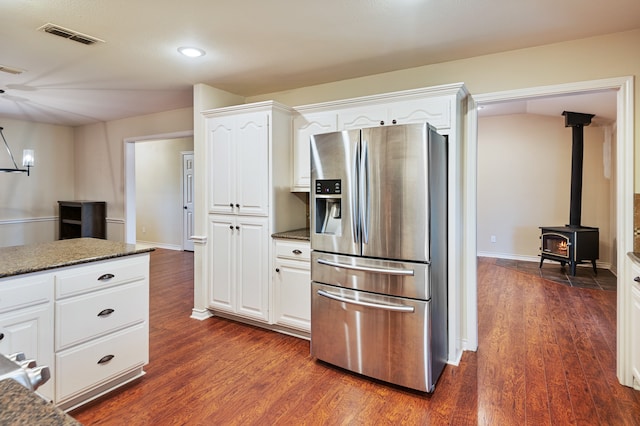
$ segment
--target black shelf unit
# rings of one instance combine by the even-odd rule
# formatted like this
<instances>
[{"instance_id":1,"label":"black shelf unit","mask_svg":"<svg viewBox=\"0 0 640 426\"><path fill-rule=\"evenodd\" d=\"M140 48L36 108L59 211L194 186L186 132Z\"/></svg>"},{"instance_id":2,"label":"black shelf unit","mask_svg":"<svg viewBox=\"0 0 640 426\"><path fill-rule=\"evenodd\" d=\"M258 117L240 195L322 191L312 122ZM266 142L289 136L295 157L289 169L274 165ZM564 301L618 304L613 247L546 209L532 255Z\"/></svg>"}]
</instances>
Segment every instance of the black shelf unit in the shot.
<instances>
[{"instance_id":1,"label":"black shelf unit","mask_svg":"<svg viewBox=\"0 0 640 426\"><path fill-rule=\"evenodd\" d=\"M78 200L74 201L58 201L59 209L59 240L86 237L106 239L106 202L100 201L93 201Z\"/></svg>"}]
</instances>

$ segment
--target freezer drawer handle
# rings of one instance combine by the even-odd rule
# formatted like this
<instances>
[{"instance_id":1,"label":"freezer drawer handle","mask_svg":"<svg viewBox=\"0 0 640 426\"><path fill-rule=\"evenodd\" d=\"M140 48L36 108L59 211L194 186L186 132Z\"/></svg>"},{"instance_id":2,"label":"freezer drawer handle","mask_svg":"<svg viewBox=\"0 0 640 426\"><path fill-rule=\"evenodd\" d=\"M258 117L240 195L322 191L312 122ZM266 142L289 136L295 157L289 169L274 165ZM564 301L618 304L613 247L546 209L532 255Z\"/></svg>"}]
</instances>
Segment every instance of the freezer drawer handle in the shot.
<instances>
[{"instance_id":1,"label":"freezer drawer handle","mask_svg":"<svg viewBox=\"0 0 640 426\"><path fill-rule=\"evenodd\" d=\"M405 269L394 269L378 268L363 266L352 265L329 261L324 259L317 259L317 263L321 264L340 268L351 269L361 271L370 272L393 275L412 276L414 275L414 271Z\"/></svg>"},{"instance_id":2,"label":"freezer drawer handle","mask_svg":"<svg viewBox=\"0 0 640 426\"><path fill-rule=\"evenodd\" d=\"M361 301L343 297L323 290L318 290L317 293L319 295L331 299L342 302L361 306L374 308L397 312L412 313L416 310L411 306L397 305L392 305L378 304L369 302Z\"/></svg>"}]
</instances>

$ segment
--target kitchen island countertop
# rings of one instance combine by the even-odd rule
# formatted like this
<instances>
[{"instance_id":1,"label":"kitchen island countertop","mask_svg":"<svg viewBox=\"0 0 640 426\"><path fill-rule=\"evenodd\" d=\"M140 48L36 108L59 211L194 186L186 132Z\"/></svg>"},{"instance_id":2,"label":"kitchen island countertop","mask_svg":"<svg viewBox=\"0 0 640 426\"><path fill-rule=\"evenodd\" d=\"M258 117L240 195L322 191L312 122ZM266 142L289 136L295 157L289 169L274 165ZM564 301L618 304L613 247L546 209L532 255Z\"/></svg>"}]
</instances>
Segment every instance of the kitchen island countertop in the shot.
<instances>
[{"instance_id":1,"label":"kitchen island countertop","mask_svg":"<svg viewBox=\"0 0 640 426\"><path fill-rule=\"evenodd\" d=\"M291 230L272 234L272 238L287 239L310 241L310 232L309 228L303 228L301 229Z\"/></svg>"},{"instance_id":2,"label":"kitchen island countertop","mask_svg":"<svg viewBox=\"0 0 640 426\"><path fill-rule=\"evenodd\" d=\"M63 426L82 425L71 417L53 405L12 379L0 380L0 424L7 425L50 425Z\"/></svg>"},{"instance_id":3,"label":"kitchen island countertop","mask_svg":"<svg viewBox=\"0 0 640 426\"><path fill-rule=\"evenodd\" d=\"M74 265L131 255L153 251L153 248L141 248L136 245L113 241L91 238L77 238L29 245L0 248L0 278L13 276Z\"/></svg>"}]
</instances>

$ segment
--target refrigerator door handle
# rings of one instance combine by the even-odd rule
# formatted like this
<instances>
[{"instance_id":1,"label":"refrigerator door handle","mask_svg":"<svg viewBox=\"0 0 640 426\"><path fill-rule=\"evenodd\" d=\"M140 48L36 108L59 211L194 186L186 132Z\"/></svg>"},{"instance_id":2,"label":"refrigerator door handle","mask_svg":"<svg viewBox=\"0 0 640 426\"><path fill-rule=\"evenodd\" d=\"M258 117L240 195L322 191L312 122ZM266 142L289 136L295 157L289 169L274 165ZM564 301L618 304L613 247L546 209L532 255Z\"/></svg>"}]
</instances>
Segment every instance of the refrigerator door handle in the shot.
<instances>
[{"instance_id":1,"label":"refrigerator door handle","mask_svg":"<svg viewBox=\"0 0 640 426\"><path fill-rule=\"evenodd\" d=\"M360 158L360 180L359 178L360 188L359 194L360 200L360 216L362 239L363 245L368 243L369 208L369 178L368 155L368 142L364 139L362 142L362 150Z\"/></svg>"},{"instance_id":2,"label":"refrigerator door handle","mask_svg":"<svg viewBox=\"0 0 640 426\"><path fill-rule=\"evenodd\" d=\"M360 226L359 219L359 210L358 179L353 179L352 189L352 193L354 196L350 197L351 205L351 224L352 236L354 244L359 244L359 230ZM356 151L353 160L353 169L355 172L356 178L361 173L359 172L360 154L359 143L356 147Z\"/></svg>"},{"instance_id":3,"label":"refrigerator door handle","mask_svg":"<svg viewBox=\"0 0 640 426\"><path fill-rule=\"evenodd\" d=\"M317 263L329 266L360 271L369 272L392 275L410 276L414 276L414 271L407 269L401 269L379 268L347 264L336 262L331 261L323 259L317 259Z\"/></svg>"},{"instance_id":4,"label":"refrigerator door handle","mask_svg":"<svg viewBox=\"0 0 640 426\"><path fill-rule=\"evenodd\" d=\"M355 305L373 308L386 310L395 312L412 313L416 310L413 306L399 305L393 305L381 304L357 300L348 298L335 294L322 290L317 290L317 294L324 297L341 302L347 303Z\"/></svg>"}]
</instances>

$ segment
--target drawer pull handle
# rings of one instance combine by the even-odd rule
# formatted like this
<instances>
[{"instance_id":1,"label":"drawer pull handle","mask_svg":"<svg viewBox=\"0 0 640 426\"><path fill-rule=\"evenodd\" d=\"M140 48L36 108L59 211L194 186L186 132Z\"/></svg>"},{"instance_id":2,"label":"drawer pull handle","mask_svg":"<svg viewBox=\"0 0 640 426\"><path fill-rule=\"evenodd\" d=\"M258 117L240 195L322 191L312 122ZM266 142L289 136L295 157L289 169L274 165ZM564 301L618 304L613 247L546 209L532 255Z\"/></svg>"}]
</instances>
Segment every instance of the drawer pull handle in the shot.
<instances>
[{"instance_id":1,"label":"drawer pull handle","mask_svg":"<svg viewBox=\"0 0 640 426\"><path fill-rule=\"evenodd\" d=\"M105 281L114 278L115 276L114 274L106 273L108 274L104 274L99 277L98 278L99 281Z\"/></svg>"},{"instance_id":2,"label":"drawer pull handle","mask_svg":"<svg viewBox=\"0 0 640 426\"><path fill-rule=\"evenodd\" d=\"M302 253L302 251L298 249L294 249L292 252L297 255L303 254Z\"/></svg>"},{"instance_id":3,"label":"drawer pull handle","mask_svg":"<svg viewBox=\"0 0 640 426\"><path fill-rule=\"evenodd\" d=\"M0 340L4 339L5 336L4 333L0 333Z\"/></svg>"},{"instance_id":4,"label":"drawer pull handle","mask_svg":"<svg viewBox=\"0 0 640 426\"><path fill-rule=\"evenodd\" d=\"M114 309L108 308L101 311L96 315L99 317L103 317L108 316L114 312Z\"/></svg>"},{"instance_id":5,"label":"drawer pull handle","mask_svg":"<svg viewBox=\"0 0 640 426\"><path fill-rule=\"evenodd\" d=\"M635 282L639 282L640 284L640 276L636 276L634 279Z\"/></svg>"},{"instance_id":6,"label":"drawer pull handle","mask_svg":"<svg viewBox=\"0 0 640 426\"><path fill-rule=\"evenodd\" d=\"M97 364L103 364L107 363L112 360L115 356L116 355L109 354L111 355L107 355L103 356L100 360L98 360Z\"/></svg>"}]
</instances>

